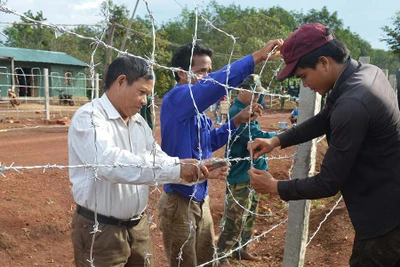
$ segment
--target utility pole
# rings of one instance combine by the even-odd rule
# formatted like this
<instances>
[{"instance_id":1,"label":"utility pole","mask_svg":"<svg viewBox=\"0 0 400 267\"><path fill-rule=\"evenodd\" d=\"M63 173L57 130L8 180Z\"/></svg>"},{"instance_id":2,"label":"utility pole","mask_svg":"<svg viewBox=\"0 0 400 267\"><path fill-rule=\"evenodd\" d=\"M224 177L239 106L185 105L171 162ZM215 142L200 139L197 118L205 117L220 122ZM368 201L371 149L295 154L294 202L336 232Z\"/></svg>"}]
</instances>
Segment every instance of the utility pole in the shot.
<instances>
[{"instance_id":1,"label":"utility pole","mask_svg":"<svg viewBox=\"0 0 400 267\"><path fill-rule=\"evenodd\" d=\"M112 51L110 48L106 48L106 52L104 70L102 78L102 84L101 88L104 88L104 83L108 67L111 63L112 59ZM109 25L108 32L108 36L106 42L106 43L108 46L112 46L113 45L113 41L115 30L115 24L113 23Z\"/></svg>"},{"instance_id":2,"label":"utility pole","mask_svg":"<svg viewBox=\"0 0 400 267\"><path fill-rule=\"evenodd\" d=\"M126 31L123 41L121 45L120 51L124 51L126 42L129 34L134 17L135 14L138 6L138 4L140 0L137 0L135 7L133 11L127 28Z\"/></svg>"},{"instance_id":3,"label":"utility pole","mask_svg":"<svg viewBox=\"0 0 400 267\"><path fill-rule=\"evenodd\" d=\"M108 67L111 63L112 59L112 50L108 48L107 47L106 54L106 60L105 62L101 88L104 88L104 83ZM135 7L131 16L127 30L123 41L121 46L120 51L124 51L126 42L133 20L134 16L136 12L138 6L139 0L137 0ZM113 46L113 40L116 27L117 26L113 23L112 22L109 26L108 31L108 36L106 42L107 46Z\"/></svg>"}]
</instances>

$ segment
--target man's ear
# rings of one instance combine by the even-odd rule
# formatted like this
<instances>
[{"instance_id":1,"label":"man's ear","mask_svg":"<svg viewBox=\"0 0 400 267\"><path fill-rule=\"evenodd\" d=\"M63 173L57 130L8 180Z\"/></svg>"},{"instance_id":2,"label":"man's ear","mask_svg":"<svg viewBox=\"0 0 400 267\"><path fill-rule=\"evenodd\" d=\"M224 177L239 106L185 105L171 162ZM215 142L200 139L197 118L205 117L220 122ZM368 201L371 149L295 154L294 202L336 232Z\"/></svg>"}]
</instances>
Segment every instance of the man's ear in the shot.
<instances>
[{"instance_id":1,"label":"man's ear","mask_svg":"<svg viewBox=\"0 0 400 267\"><path fill-rule=\"evenodd\" d=\"M116 78L118 79L116 80L118 85L121 86L123 82L127 81L126 80L126 76L124 75L120 75Z\"/></svg>"},{"instance_id":2,"label":"man's ear","mask_svg":"<svg viewBox=\"0 0 400 267\"><path fill-rule=\"evenodd\" d=\"M187 73L185 71L181 71L181 70L176 73L178 73L178 77L182 80L187 80Z\"/></svg>"},{"instance_id":3,"label":"man's ear","mask_svg":"<svg viewBox=\"0 0 400 267\"><path fill-rule=\"evenodd\" d=\"M318 61L318 65L319 63L323 69L327 70L329 68L330 64L329 59L327 57L323 56L319 57Z\"/></svg>"}]
</instances>

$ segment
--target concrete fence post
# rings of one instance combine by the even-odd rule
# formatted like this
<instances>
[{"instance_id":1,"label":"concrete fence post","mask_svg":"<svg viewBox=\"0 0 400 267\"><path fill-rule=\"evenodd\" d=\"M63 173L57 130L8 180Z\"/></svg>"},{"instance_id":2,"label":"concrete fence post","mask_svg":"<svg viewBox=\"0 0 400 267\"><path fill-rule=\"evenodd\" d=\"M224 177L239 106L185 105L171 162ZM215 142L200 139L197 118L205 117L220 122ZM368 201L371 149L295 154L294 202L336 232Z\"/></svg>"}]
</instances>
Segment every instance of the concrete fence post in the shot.
<instances>
[{"instance_id":1,"label":"concrete fence post","mask_svg":"<svg viewBox=\"0 0 400 267\"><path fill-rule=\"evenodd\" d=\"M45 103L45 116L46 120L49 120L50 118L50 111L49 94L49 73L47 68L44 68L44 85Z\"/></svg>"},{"instance_id":2,"label":"concrete fence post","mask_svg":"<svg viewBox=\"0 0 400 267\"><path fill-rule=\"evenodd\" d=\"M370 64L370 57L368 56L363 56L359 57L359 62L363 63L364 64Z\"/></svg>"},{"instance_id":3,"label":"concrete fence post","mask_svg":"<svg viewBox=\"0 0 400 267\"><path fill-rule=\"evenodd\" d=\"M308 230L310 203L310 200L301 200L297 201L289 201L289 214L285 243L283 265L285 267L300 267L304 265L304 260L308 235ZM305 178L314 174L315 168L316 146L316 140L313 140L296 146L296 157L295 155L292 177L295 178ZM301 83L299 98L299 111L298 124L312 117L320 111L321 103L321 96L305 87Z\"/></svg>"},{"instance_id":4,"label":"concrete fence post","mask_svg":"<svg viewBox=\"0 0 400 267\"><path fill-rule=\"evenodd\" d=\"M382 70L384 73L387 79L388 79L389 75L389 70L387 69L382 69Z\"/></svg>"},{"instance_id":5,"label":"concrete fence post","mask_svg":"<svg viewBox=\"0 0 400 267\"><path fill-rule=\"evenodd\" d=\"M396 75L393 74L389 75L389 76L388 80L391 86L394 90L396 89L397 83L398 82L396 78Z\"/></svg>"}]
</instances>

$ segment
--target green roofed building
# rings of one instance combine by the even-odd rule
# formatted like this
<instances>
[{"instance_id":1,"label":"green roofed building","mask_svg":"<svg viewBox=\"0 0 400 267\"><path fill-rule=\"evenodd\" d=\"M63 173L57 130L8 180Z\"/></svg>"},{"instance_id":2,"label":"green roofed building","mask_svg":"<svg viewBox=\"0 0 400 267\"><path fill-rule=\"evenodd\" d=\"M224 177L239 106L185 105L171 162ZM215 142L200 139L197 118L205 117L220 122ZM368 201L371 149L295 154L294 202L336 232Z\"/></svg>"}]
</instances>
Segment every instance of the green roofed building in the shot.
<instances>
[{"instance_id":1,"label":"green roofed building","mask_svg":"<svg viewBox=\"0 0 400 267\"><path fill-rule=\"evenodd\" d=\"M60 91L64 94L71 94L78 97L86 97L86 78L85 71L87 64L65 53L61 52L38 50L9 47L0 47L0 96L7 96L8 90L11 89L19 96L35 97L44 97L44 69L47 68L49 72L49 80L50 96L58 96Z\"/></svg>"}]
</instances>

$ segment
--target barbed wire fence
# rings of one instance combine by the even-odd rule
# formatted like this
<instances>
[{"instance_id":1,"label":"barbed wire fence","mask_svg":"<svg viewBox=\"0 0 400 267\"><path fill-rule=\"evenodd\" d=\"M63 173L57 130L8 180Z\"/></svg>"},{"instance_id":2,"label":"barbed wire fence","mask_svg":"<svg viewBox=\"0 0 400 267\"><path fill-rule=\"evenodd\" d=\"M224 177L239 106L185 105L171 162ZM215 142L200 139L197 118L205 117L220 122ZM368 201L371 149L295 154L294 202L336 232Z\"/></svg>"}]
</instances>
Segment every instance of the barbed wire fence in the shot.
<instances>
[{"instance_id":1,"label":"barbed wire fence","mask_svg":"<svg viewBox=\"0 0 400 267\"><path fill-rule=\"evenodd\" d=\"M154 18L148 1L143 0L152 23L152 34L153 44L150 57L146 57L132 54L126 51L121 51L107 44L103 41L109 21L109 6L105 7L107 11L101 27L103 27L101 36L97 37L83 36L58 25L41 21L36 21L24 15L7 8L5 1L0 1L0 12L11 14L30 22L52 29L57 33L69 34L77 38L89 40L95 44L93 50L91 57L91 61L88 65L90 72L90 78L83 77L77 78L85 83L90 83L94 89L96 85L95 75L98 64L94 62L94 56L98 48L101 47L115 51L120 55L126 55L142 59L148 62L152 68L160 68L168 70L172 72L178 71L178 69L165 66L159 64L155 61L156 45L156 32ZM96 182L101 180L98 174L100 168L134 168L138 171L148 168L153 170L154 176L154 189L149 194L159 194L158 183L156 176L156 171L168 166L158 164L155 160L157 141L154 141L152 150L154 155L152 166L142 164L128 165L116 162L112 164L105 165L99 164L96 153L94 162L76 166L53 164L49 163L37 166L16 166L13 162L7 166L4 162L0 166L0 176L5 177L7 173L11 171L18 172L21 170L31 170L40 169L45 173L48 169L62 170L67 169L82 168L92 172L92 178L94 182L94 192L96 192ZM215 30L222 34L224 34L232 39L232 46L230 56L227 65L227 78L225 84L218 83L226 90L228 98L230 90L243 90L240 88L235 88L228 85L230 70L230 66L235 48L236 38L232 35L217 27L213 23L203 16L200 10L200 6L195 5L194 9L196 25L192 43L196 44L198 40L197 31L197 23L200 18ZM241 240L238 240L239 246L218 258L216 250L212 261L198 265L205 266L209 264L215 265L219 260L230 256L236 251L251 243L256 242L261 238L265 237L273 230L284 225L288 219L286 218L277 222L272 226L260 234L255 236L250 240L243 244ZM93 247L96 241L95 236L99 231L97 217L97 211L95 208L95 224L93 225L91 250L88 261L92 267L96 265L95 255L93 255ZM227 144L227 157L223 160L230 162L248 161L253 165L252 158L248 157L240 158L230 158L229 154L231 143L236 141L232 137L232 132L229 124L229 140ZM281 209L271 213L255 213L247 208L240 205L239 201L232 196L235 202L247 213L253 213L257 216L262 217L272 217L277 214L286 211L287 205ZM321 226L336 207L341 200L341 197L328 213L320 225L309 239L307 245L311 242L321 228ZM268 156L265 160L281 160L294 159L295 155L290 155ZM156 115L155 91L152 87L151 104L152 113ZM201 148L200 127L198 131L200 163L204 160ZM154 225L153 219L155 214L148 214L148 224L150 231ZM196 101L191 91L192 100L198 117L201 115L202 111L197 108ZM183 248L190 237L189 235L187 241L182 245L180 254L176 256L181 263L182 258ZM271 52L264 64L259 74L260 76L264 74L265 66L273 52ZM270 98L290 97L287 95L273 94L269 93ZM64 79L65 77L53 73L49 77L56 79ZM154 127L153 134L155 135L157 125L156 116L153 116L153 123ZM270 85L273 79L277 74L282 65L281 63L271 77ZM212 79L204 78L203 82L219 83ZM190 220L188 225L191 233L194 231L193 224ZM24 100L27 101L43 101L40 95L36 99ZM92 121L92 126L95 137L97 125ZM291 177L291 171L293 167L293 161L288 171L289 177ZM33 76L37 79L42 79L43 75L39 74ZM149 210L155 211L155 201ZM191 78L194 74L189 70L187 73ZM254 194L254 190L250 189L249 197ZM146 252L146 258L151 256L148 249ZM95 193L95 207L97 207L97 196ZM97 149L97 142L96 138L93 146ZM12 76L14 74L4 72L4 74ZM9 101L9 98L3 98L3 101ZM277 103L273 104L271 99L270 108ZM63 88L55 86L54 90ZM250 140L252 140L251 133L249 129ZM252 89L252 99L254 96L254 92ZM191 208L189 204L188 214ZM94 94L91 95L93 100Z\"/></svg>"}]
</instances>

